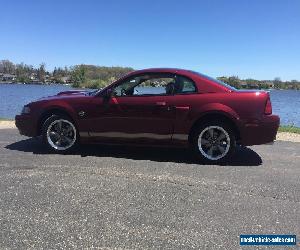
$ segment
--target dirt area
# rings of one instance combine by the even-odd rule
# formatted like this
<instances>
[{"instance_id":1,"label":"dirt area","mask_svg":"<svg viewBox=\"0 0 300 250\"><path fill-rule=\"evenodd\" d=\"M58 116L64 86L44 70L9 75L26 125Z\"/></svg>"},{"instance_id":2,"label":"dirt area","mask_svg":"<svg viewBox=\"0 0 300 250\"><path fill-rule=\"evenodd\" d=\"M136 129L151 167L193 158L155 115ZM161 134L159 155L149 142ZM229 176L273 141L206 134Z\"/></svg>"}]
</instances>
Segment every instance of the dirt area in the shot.
<instances>
[{"instance_id":1,"label":"dirt area","mask_svg":"<svg viewBox=\"0 0 300 250\"><path fill-rule=\"evenodd\" d=\"M299 142L300 142L300 134L285 132L278 132L277 136L277 140L284 141Z\"/></svg>"},{"instance_id":2,"label":"dirt area","mask_svg":"<svg viewBox=\"0 0 300 250\"><path fill-rule=\"evenodd\" d=\"M0 129L17 128L15 126L15 122L13 121L0 121Z\"/></svg>"}]
</instances>

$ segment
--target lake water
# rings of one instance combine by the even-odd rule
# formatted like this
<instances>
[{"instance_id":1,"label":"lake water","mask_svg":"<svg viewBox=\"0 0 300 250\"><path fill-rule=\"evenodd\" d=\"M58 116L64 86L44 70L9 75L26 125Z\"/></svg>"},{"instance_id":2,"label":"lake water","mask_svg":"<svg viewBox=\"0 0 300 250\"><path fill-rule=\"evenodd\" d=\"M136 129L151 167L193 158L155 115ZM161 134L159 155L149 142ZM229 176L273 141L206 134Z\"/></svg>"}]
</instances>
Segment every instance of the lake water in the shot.
<instances>
[{"instance_id":1,"label":"lake water","mask_svg":"<svg viewBox=\"0 0 300 250\"><path fill-rule=\"evenodd\" d=\"M47 96L53 95L59 92L72 89L70 86L60 85L34 85L12 84L0 84L0 118L14 118L14 116L20 112L24 104L28 103L31 101L36 100L42 97ZM279 114L281 120L281 124L293 124L296 126L300 127L300 91L288 90L272 90L270 91L273 109L273 113Z\"/></svg>"}]
</instances>

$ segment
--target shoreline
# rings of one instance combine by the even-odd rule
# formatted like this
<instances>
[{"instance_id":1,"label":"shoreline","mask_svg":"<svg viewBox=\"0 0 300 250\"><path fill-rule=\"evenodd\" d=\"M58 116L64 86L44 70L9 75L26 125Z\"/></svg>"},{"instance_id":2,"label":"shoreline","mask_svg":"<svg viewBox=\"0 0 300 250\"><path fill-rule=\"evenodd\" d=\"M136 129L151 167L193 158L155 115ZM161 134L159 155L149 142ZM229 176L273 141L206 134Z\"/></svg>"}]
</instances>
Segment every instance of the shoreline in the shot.
<instances>
[{"instance_id":1,"label":"shoreline","mask_svg":"<svg viewBox=\"0 0 300 250\"><path fill-rule=\"evenodd\" d=\"M44 86L59 85L68 86L72 86L72 84L71 83L67 83L51 82L46 83L32 82L26 82L28 83L22 82L0 82L0 84L13 85L13 84L22 85L37 85Z\"/></svg>"},{"instance_id":2,"label":"shoreline","mask_svg":"<svg viewBox=\"0 0 300 250\"><path fill-rule=\"evenodd\" d=\"M287 141L296 142L300 142L300 134L296 133L289 132L283 131L278 131L276 140L281 141ZM8 120L0 119L0 130L3 129L16 129L15 122L14 120Z\"/></svg>"}]
</instances>

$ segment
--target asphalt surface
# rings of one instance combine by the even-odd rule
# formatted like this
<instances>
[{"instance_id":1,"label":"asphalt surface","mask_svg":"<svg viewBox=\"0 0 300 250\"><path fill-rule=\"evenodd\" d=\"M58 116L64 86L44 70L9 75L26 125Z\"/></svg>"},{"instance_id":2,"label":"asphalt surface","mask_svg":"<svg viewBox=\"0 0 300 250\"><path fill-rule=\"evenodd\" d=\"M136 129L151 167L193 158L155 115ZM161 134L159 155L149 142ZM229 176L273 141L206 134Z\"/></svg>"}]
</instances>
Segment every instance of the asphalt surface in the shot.
<instances>
[{"instance_id":1,"label":"asphalt surface","mask_svg":"<svg viewBox=\"0 0 300 250\"><path fill-rule=\"evenodd\" d=\"M239 234L296 234L300 240L300 143L284 142L277 142L273 145L266 145L238 149L235 160L228 165L202 165L196 162L188 151L180 149L166 149L102 146L96 145L83 147L77 152L71 155L49 154L38 140L20 136L15 129L0 130L0 249L58 249L71 248L169 249L254 249L239 246ZM289 247L286 249L299 249L300 247Z\"/></svg>"}]
</instances>

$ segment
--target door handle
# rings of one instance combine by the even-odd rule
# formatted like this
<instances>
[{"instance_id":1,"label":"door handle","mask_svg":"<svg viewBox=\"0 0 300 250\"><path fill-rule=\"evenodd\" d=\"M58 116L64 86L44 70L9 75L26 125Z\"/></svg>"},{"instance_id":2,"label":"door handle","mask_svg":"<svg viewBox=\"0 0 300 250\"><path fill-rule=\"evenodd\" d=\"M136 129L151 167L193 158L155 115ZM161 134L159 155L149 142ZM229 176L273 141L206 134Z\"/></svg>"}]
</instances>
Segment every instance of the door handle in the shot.
<instances>
[{"instance_id":1,"label":"door handle","mask_svg":"<svg viewBox=\"0 0 300 250\"><path fill-rule=\"evenodd\" d=\"M190 109L190 107L188 106L176 106L176 110L187 111L191 110Z\"/></svg>"},{"instance_id":2,"label":"door handle","mask_svg":"<svg viewBox=\"0 0 300 250\"><path fill-rule=\"evenodd\" d=\"M156 102L156 106L166 106L166 102L162 101L163 102Z\"/></svg>"}]
</instances>

